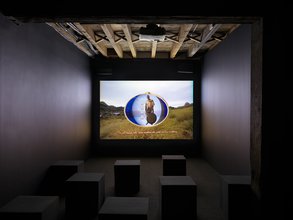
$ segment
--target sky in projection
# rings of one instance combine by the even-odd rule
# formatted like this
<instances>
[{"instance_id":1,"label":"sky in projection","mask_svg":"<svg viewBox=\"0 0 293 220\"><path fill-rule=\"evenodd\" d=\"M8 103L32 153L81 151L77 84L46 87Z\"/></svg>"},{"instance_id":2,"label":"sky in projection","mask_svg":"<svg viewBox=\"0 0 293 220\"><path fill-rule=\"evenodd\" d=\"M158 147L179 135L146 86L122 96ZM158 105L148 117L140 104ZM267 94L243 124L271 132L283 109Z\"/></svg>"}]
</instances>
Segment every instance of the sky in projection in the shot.
<instances>
[{"instance_id":1,"label":"sky in projection","mask_svg":"<svg viewBox=\"0 0 293 220\"><path fill-rule=\"evenodd\" d=\"M109 105L120 106L124 107L130 99L137 95L142 94L149 92L162 98L166 101L168 105L174 107L183 106L186 102L193 103L193 81L100 81L100 100L108 104Z\"/></svg>"}]
</instances>

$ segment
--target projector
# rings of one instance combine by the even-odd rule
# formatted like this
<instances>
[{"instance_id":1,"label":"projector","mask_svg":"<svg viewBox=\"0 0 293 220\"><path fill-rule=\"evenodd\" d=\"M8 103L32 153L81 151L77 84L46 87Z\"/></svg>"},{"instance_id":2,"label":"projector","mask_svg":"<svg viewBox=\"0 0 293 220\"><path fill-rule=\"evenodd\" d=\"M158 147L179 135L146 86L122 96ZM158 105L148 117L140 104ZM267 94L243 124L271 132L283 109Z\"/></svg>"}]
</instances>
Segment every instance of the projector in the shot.
<instances>
[{"instance_id":1,"label":"projector","mask_svg":"<svg viewBox=\"0 0 293 220\"><path fill-rule=\"evenodd\" d=\"M139 31L139 40L152 41L164 41L165 39L166 30L164 28L157 26L159 25L153 24L147 24L147 26L145 27L141 27Z\"/></svg>"}]
</instances>

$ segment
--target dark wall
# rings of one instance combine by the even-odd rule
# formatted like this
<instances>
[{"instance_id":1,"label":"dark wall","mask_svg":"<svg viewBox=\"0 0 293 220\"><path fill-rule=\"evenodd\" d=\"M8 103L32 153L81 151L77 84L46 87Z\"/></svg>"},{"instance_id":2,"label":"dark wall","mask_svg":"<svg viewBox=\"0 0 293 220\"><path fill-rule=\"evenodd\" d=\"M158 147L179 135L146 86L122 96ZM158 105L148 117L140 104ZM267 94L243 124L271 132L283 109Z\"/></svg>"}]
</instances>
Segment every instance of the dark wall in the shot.
<instances>
[{"instance_id":1,"label":"dark wall","mask_svg":"<svg viewBox=\"0 0 293 220\"><path fill-rule=\"evenodd\" d=\"M266 218L283 219L292 219L293 215L292 211L293 207L292 152L293 120L292 114L293 110L291 105L287 104L292 101L292 75L290 72L292 65L291 56L284 55L288 52L288 47L284 46L280 47L274 43L276 38L285 39L287 35L286 28L291 21L291 14L287 11L283 10L273 16L268 16L264 18L263 59L263 83L262 128L262 145L261 149L262 157L262 169L260 182L262 187L262 200L263 212ZM274 28L278 26L280 31L276 32ZM285 9L289 9L288 5Z\"/></svg>"},{"instance_id":2,"label":"dark wall","mask_svg":"<svg viewBox=\"0 0 293 220\"><path fill-rule=\"evenodd\" d=\"M163 80L174 79L195 79L200 72L200 63L199 59L182 60L164 59L114 59L108 58L108 59L97 57L92 63L92 70L95 75L98 79L120 79L124 80L131 79L145 80L150 79L159 79ZM183 70L191 73L182 73ZM110 73L105 75L104 73Z\"/></svg>"},{"instance_id":3,"label":"dark wall","mask_svg":"<svg viewBox=\"0 0 293 220\"><path fill-rule=\"evenodd\" d=\"M92 64L92 69L95 80L94 81L94 88L93 103L97 103L93 105L94 118L93 123L93 151L99 153L99 155L123 155L127 156L132 155L150 156L166 154L174 154L197 155L199 151L199 122L200 78L200 60L182 60L160 59L125 59L121 60L96 58ZM194 140L145 140L141 139L135 140L99 140L99 80L174 80L194 80ZM118 93L116 97L120 97Z\"/></svg>"},{"instance_id":4,"label":"dark wall","mask_svg":"<svg viewBox=\"0 0 293 220\"><path fill-rule=\"evenodd\" d=\"M85 55L64 39L46 24L22 24L18 26L12 23L0 14L0 181L0 206L18 194L29 194L35 192L48 166L56 160L63 159L84 159L87 153L90 136L90 115L91 83L88 59Z\"/></svg>"},{"instance_id":5,"label":"dark wall","mask_svg":"<svg viewBox=\"0 0 293 220\"><path fill-rule=\"evenodd\" d=\"M242 25L242 26L225 39L225 40L205 56L204 61L202 75L202 146L204 154L208 161L222 174L241 174L246 175L250 173L250 102L250 79L251 57L251 29L250 25Z\"/></svg>"}]
</instances>

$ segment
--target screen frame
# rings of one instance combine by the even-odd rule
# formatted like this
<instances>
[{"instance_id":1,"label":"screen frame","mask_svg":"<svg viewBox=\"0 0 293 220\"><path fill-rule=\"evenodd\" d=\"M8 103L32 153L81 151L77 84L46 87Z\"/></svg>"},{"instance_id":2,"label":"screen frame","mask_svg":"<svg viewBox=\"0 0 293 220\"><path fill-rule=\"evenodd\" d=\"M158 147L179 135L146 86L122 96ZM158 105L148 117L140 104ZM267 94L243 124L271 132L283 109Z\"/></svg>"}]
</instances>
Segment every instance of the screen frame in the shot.
<instances>
[{"instance_id":1,"label":"screen frame","mask_svg":"<svg viewBox=\"0 0 293 220\"><path fill-rule=\"evenodd\" d=\"M92 99L93 103L92 114L92 151L100 155L111 155L132 156L140 155L149 156L165 154L176 154L180 153L186 155L196 155L200 153L200 108L201 104L200 99L201 95L200 94L200 67L199 62L191 61L187 61L193 64L195 72L191 73L172 72L167 74L157 74L156 72L145 74L123 74L123 72L116 71L112 69L112 74L99 74L95 72L93 74L93 95ZM110 81L145 81L155 80L164 81L193 81L193 139L112 139L100 139L100 82L105 80ZM167 62L174 62L172 59ZM122 61L112 61L115 62L124 62Z\"/></svg>"}]
</instances>

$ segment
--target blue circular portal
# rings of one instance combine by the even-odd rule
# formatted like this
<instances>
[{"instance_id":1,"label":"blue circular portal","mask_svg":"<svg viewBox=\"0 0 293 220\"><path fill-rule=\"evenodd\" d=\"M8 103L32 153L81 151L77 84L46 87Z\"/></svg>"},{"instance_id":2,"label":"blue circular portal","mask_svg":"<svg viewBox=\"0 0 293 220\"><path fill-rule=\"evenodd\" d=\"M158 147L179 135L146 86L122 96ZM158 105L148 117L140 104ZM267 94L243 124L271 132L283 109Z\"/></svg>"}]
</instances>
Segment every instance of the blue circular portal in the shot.
<instances>
[{"instance_id":1,"label":"blue circular portal","mask_svg":"<svg viewBox=\"0 0 293 220\"><path fill-rule=\"evenodd\" d=\"M125 115L128 120L136 125L144 127L148 127L157 125L161 123L167 118L169 111L168 105L167 104L165 100L164 100L160 97L156 95L147 93L148 94L141 94L134 97L130 99L126 105L125 110Z\"/></svg>"}]
</instances>

